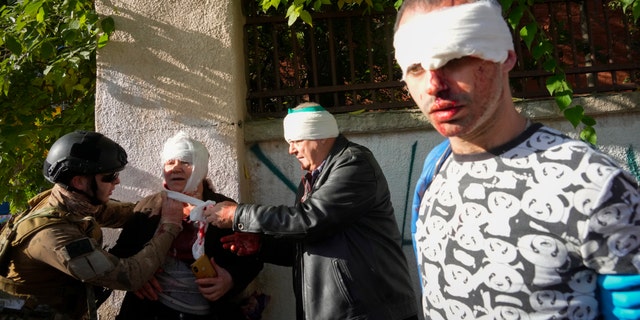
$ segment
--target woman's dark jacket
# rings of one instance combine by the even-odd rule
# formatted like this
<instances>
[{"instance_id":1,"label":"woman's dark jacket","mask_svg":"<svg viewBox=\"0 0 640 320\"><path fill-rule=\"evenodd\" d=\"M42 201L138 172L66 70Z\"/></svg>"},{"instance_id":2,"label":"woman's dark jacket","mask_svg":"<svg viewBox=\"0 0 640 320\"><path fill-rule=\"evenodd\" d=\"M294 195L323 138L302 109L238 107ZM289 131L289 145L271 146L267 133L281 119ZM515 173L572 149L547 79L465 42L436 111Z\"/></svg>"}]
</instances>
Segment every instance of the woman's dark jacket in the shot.
<instances>
[{"instance_id":1,"label":"woman's dark jacket","mask_svg":"<svg viewBox=\"0 0 640 320\"><path fill-rule=\"evenodd\" d=\"M230 313L235 315L237 310L231 310L237 306L237 302L231 302L236 294L240 293L257 275L262 270L263 263L254 257L241 257L221 247L220 238L233 233L231 229L221 229L209 224L205 236L205 254L214 258L216 263L228 271L233 278L234 286L229 292L218 301L212 302L211 310L222 319L231 318ZM146 213L136 212L133 218L124 226L115 246L109 252L120 257L127 257L136 254L154 234L160 220L160 215L150 216ZM161 304L157 301L143 301L135 296L132 292L127 292L122 304L121 313L134 314L138 313L143 314L145 310L132 310L137 308L144 309L152 306L156 303ZM218 202L235 200L214 192L204 183L203 199ZM132 318L128 316L124 318Z\"/></svg>"},{"instance_id":2,"label":"woman's dark jacket","mask_svg":"<svg viewBox=\"0 0 640 320\"><path fill-rule=\"evenodd\" d=\"M332 319L404 319L417 315L416 300L405 256L400 245L401 237L396 220L386 179L374 156L367 148L351 142L340 134L326 159L307 199L301 203L297 200L294 206L271 206L247 204L240 204L235 213L233 230L265 234L260 255L267 262L284 265L292 265L293 271L297 319L315 320ZM305 189L302 183L298 189L296 199L301 199ZM293 250L286 254L284 243L292 245Z\"/></svg>"}]
</instances>

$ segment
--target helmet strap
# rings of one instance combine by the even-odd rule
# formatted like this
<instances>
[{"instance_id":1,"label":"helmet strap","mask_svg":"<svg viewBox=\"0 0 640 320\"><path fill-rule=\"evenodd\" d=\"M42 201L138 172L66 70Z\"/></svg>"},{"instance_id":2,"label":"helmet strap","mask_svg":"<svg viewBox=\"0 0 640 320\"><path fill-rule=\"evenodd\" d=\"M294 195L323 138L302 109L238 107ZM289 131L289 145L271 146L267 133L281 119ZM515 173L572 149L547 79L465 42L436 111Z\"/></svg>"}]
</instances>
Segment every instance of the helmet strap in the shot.
<instances>
[{"instance_id":1,"label":"helmet strap","mask_svg":"<svg viewBox=\"0 0 640 320\"><path fill-rule=\"evenodd\" d=\"M99 200L96 195L97 195L98 186L96 180L96 175L93 175L93 178L89 179L90 180L90 184L91 194L88 193L75 187L70 184L67 184L57 183L61 185L66 189L72 192L78 193L84 195L88 198L90 203L93 205L99 205L103 204Z\"/></svg>"},{"instance_id":2,"label":"helmet strap","mask_svg":"<svg viewBox=\"0 0 640 320\"><path fill-rule=\"evenodd\" d=\"M102 204L98 198L97 197L98 186L97 182L96 178L97 179L96 175L93 175L93 178L91 179L91 183L90 187L93 195L89 196L88 194L90 202L94 205L100 205Z\"/></svg>"}]
</instances>

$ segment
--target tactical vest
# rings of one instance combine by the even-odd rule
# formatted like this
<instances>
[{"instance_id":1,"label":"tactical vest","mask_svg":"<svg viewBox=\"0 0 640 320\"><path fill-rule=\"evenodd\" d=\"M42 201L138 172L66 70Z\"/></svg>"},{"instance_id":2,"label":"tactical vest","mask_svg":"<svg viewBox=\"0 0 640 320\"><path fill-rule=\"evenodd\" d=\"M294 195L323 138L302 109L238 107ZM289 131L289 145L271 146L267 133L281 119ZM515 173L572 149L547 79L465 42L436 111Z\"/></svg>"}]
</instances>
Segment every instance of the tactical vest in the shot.
<instances>
[{"instance_id":1,"label":"tactical vest","mask_svg":"<svg viewBox=\"0 0 640 320\"><path fill-rule=\"evenodd\" d=\"M25 301L24 307L31 310L41 307L35 296L28 293L33 292L34 288L30 288L23 284L15 282L7 278L8 269L12 250L18 247L33 236L42 229L58 224L66 224L70 223L76 225L88 236L95 239L101 237L100 227L91 219L84 219L77 221L72 221L66 216L66 212L61 212L59 208L47 206L33 211L27 211L13 217L5 224L0 232L0 290ZM41 289L53 292L59 291L62 296L76 297L86 294L93 294L93 287L87 283L86 292L80 292L76 289L53 287L47 287L45 283ZM91 313L95 313L95 310L91 310L92 305L88 305ZM77 304L77 300L72 303Z\"/></svg>"},{"instance_id":2,"label":"tactical vest","mask_svg":"<svg viewBox=\"0 0 640 320\"><path fill-rule=\"evenodd\" d=\"M6 278L11 254L11 249L19 245L36 233L46 227L57 224L64 223L65 219L53 214L56 208L52 207L46 207L42 209L34 211L26 211L18 215L13 217L5 223L0 234L0 290L6 293L25 299L27 307L33 307L38 304L34 297L30 295L22 293L25 290L21 290L22 285Z\"/></svg>"}]
</instances>

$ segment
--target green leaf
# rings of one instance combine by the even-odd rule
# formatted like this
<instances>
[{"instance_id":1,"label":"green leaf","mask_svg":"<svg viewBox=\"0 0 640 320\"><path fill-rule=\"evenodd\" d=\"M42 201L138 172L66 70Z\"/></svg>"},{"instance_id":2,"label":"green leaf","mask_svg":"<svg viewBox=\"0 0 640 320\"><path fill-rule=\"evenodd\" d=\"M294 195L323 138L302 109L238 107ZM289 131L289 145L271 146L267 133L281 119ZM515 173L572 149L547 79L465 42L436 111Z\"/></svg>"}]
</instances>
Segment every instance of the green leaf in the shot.
<instances>
[{"instance_id":1,"label":"green leaf","mask_svg":"<svg viewBox=\"0 0 640 320\"><path fill-rule=\"evenodd\" d=\"M637 22L640 17L640 0L619 0L622 4L622 8L624 13L626 13L629 9L631 6L631 11L633 16L634 22Z\"/></svg>"},{"instance_id":2,"label":"green leaf","mask_svg":"<svg viewBox=\"0 0 640 320\"><path fill-rule=\"evenodd\" d=\"M553 59L549 59L545 61L542 66L545 71L551 72L555 72L557 67L557 60Z\"/></svg>"},{"instance_id":3,"label":"green leaf","mask_svg":"<svg viewBox=\"0 0 640 320\"><path fill-rule=\"evenodd\" d=\"M5 95L9 95L8 94L9 83L6 82L4 77L0 77L0 89L1 89L3 94Z\"/></svg>"},{"instance_id":4,"label":"green leaf","mask_svg":"<svg viewBox=\"0 0 640 320\"><path fill-rule=\"evenodd\" d=\"M563 84L564 78L559 76L560 75L552 75L546 79L546 88L552 96L555 92L562 91L564 88Z\"/></svg>"},{"instance_id":5,"label":"green leaf","mask_svg":"<svg viewBox=\"0 0 640 320\"><path fill-rule=\"evenodd\" d=\"M584 115L582 119L582 123L588 126L595 126L596 124L596 120L593 118L587 115Z\"/></svg>"},{"instance_id":6,"label":"green leaf","mask_svg":"<svg viewBox=\"0 0 640 320\"><path fill-rule=\"evenodd\" d=\"M54 56L55 52L55 48L51 43L50 41L46 41L41 44L40 49L40 57L44 59L48 59Z\"/></svg>"},{"instance_id":7,"label":"green leaf","mask_svg":"<svg viewBox=\"0 0 640 320\"><path fill-rule=\"evenodd\" d=\"M298 12L294 10L287 14L288 18L288 25L291 26L293 25L299 16L299 12Z\"/></svg>"},{"instance_id":8,"label":"green leaf","mask_svg":"<svg viewBox=\"0 0 640 320\"><path fill-rule=\"evenodd\" d=\"M399 10L399 9L402 4L403 0L397 0L394 4L394 8L397 10Z\"/></svg>"},{"instance_id":9,"label":"green leaf","mask_svg":"<svg viewBox=\"0 0 640 320\"><path fill-rule=\"evenodd\" d=\"M569 94L570 95L573 93L570 84L566 80L564 74L556 74L547 78L546 83L547 88L551 95Z\"/></svg>"},{"instance_id":10,"label":"green leaf","mask_svg":"<svg viewBox=\"0 0 640 320\"><path fill-rule=\"evenodd\" d=\"M560 110L564 110L571 104L572 100L572 93L569 91L562 91L564 92L559 92L554 95L554 99L557 105L559 106Z\"/></svg>"},{"instance_id":11,"label":"green leaf","mask_svg":"<svg viewBox=\"0 0 640 320\"><path fill-rule=\"evenodd\" d=\"M302 10L300 13L300 17L302 20L304 22L311 26L312 26L312 18L310 14L307 10Z\"/></svg>"},{"instance_id":12,"label":"green leaf","mask_svg":"<svg viewBox=\"0 0 640 320\"><path fill-rule=\"evenodd\" d=\"M535 46L531 48L534 59L538 60L544 56L551 56L554 49L552 44L548 41L544 40L540 42Z\"/></svg>"},{"instance_id":13,"label":"green leaf","mask_svg":"<svg viewBox=\"0 0 640 320\"><path fill-rule=\"evenodd\" d=\"M530 49L533 57L536 60L540 60L541 57L547 52L545 52L543 47L538 43L539 44Z\"/></svg>"},{"instance_id":14,"label":"green leaf","mask_svg":"<svg viewBox=\"0 0 640 320\"><path fill-rule=\"evenodd\" d=\"M107 17L103 19L102 19L100 23L103 32L104 32L109 35L115 31L115 23L112 17Z\"/></svg>"},{"instance_id":15,"label":"green leaf","mask_svg":"<svg viewBox=\"0 0 640 320\"><path fill-rule=\"evenodd\" d=\"M314 11L320 11L321 7L323 4L323 0L316 0L315 2L314 0L313 7Z\"/></svg>"},{"instance_id":16,"label":"green leaf","mask_svg":"<svg viewBox=\"0 0 640 320\"><path fill-rule=\"evenodd\" d=\"M43 0L39 0L37 1L33 1L27 4L27 5L24 9L24 14L28 16L35 16L39 10L42 6L43 2Z\"/></svg>"},{"instance_id":17,"label":"green leaf","mask_svg":"<svg viewBox=\"0 0 640 320\"><path fill-rule=\"evenodd\" d=\"M595 129L589 126L584 128L583 129L580 134L580 139L593 145L597 145L597 137Z\"/></svg>"},{"instance_id":18,"label":"green leaf","mask_svg":"<svg viewBox=\"0 0 640 320\"><path fill-rule=\"evenodd\" d=\"M20 42L14 37L11 35L6 34L4 39L5 45L13 55L21 55L22 53L22 46Z\"/></svg>"},{"instance_id":19,"label":"green leaf","mask_svg":"<svg viewBox=\"0 0 640 320\"><path fill-rule=\"evenodd\" d=\"M73 90L82 92L83 90L84 92L85 88L82 84L77 84L73 86Z\"/></svg>"},{"instance_id":20,"label":"green leaf","mask_svg":"<svg viewBox=\"0 0 640 320\"><path fill-rule=\"evenodd\" d=\"M580 124L584 115L584 110L581 105L580 107L579 105L564 110L564 115L565 117L573 126L575 128Z\"/></svg>"},{"instance_id":21,"label":"green leaf","mask_svg":"<svg viewBox=\"0 0 640 320\"><path fill-rule=\"evenodd\" d=\"M513 2L513 0L500 0L500 5L501 3L502 8L506 10L508 8L510 8Z\"/></svg>"},{"instance_id":22,"label":"green leaf","mask_svg":"<svg viewBox=\"0 0 640 320\"><path fill-rule=\"evenodd\" d=\"M516 30L524 13L523 8L520 6L515 6L517 7L511 9L513 10L509 13L508 20L510 24L512 29Z\"/></svg>"},{"instance_id":23,"label":"green leaf","mask_svg":"<svg viewBox=\"0 0 640 320\"><path fill-rule=\"evenodd\" d=\"M533 41L537 33L537 23L533 22L528 24L522 28L521 28L519 33L520 33L521 38L525 41L526 46L530 49Z\"/></svg>"},{"instance_id":24,"label":"green leaf","mask_svg":"<svg viewBox=\"0 0 640 320\"><path fill-rule=\"evenodd\" d=\"M36 16L36 21L40 22L38 23L43 23L44 21L44 17L45 13L43 9L44 8L39 8L38 12Z\"/></svg>"},{"instance_id":25,"label":"green leaf","mask_svg":"<svg viewBox=\"0 0 640 320\"><path fill-rule=\"evenodd\" d=\"M76 30L80 29L81 23L78 19L74 19L69 23L68 28L72 30Z\"/></svg>"},{"instance_id":26,"label":"green leaf","mask_svg":"<svg viewBox=\"0 0 640 320\"><path fill-rule=\"evenodd\" d=\"M311 15L305 10L303 5L305 0L294 0L294 3L289 6L287 12L286 16L288 17L288 26L292 26L298 18L302 18L305 23L311 23ZM307 18L308 22L304 20ZM302 17L303 14L306 17Z\"/></svg>"},{"instance_id":27,"label":"green leaf","mask_svg":"<svg viewBox=\"0 0 640 320\"><path fill-rule=\"evenodd\" d=\"M262 6L263 11L266 12L272 7L276 8L276 10L279 6L280 2L280 0L262 0L261 4Z\"/></svg>"},{"instance_id":28,"label":"green leaf","mask_svg":"<svg viewBox=\"0 0 640 320\"><path fill-rule=\"evenodd\" d=\"M78 35L78 32L75 30L71 29L67 29L63 31L62 37L66 43L73 43Z\"/></svg>"},{"instance_id":29,"label":"green leaf","mask_svg":"<svg viewBox=\"0 0 640 320\"><path fill-rule=\"evenodd\" d=\"M99 48L103 48L107 44L109 40L109 35L106 33L104 33L100 35L98 39L97 46Z\"/></svg>"}]
</instances>

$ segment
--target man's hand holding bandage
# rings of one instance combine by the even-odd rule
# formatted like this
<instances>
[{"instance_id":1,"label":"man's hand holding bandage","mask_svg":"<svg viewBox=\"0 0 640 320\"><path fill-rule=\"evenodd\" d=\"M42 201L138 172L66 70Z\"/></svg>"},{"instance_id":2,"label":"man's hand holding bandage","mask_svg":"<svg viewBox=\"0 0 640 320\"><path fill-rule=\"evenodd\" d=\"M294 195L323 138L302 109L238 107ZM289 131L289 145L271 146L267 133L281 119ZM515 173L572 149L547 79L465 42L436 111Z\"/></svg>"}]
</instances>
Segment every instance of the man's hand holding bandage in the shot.
<instances>
[{"instance_id":1,"label":"man's hand holding bandage","mask_svg":"<svg viewBox=\"0 0 640 320\"><path fill-rule=\"evenodd\" d=\"M232 228L234 220L235 212L238 204L228 201L218 202L215 206L209 206L205 207L203 214L207 222L220 228Z\"/></svg>"}]
</instances>

